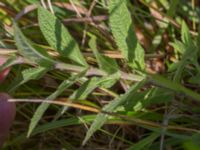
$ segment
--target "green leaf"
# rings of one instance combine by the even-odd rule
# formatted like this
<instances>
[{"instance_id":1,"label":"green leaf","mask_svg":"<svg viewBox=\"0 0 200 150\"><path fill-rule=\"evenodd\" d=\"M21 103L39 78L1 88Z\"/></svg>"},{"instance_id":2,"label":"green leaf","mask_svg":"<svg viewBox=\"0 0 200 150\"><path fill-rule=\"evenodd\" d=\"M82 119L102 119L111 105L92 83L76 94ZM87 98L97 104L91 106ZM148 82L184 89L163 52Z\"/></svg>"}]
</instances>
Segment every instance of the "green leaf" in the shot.
<instances>
[{"instance_id":1,"label":"green leaf","mask_svg":"<svg viewBox=\"0 0 200 150\"><path fill-rule=\"evenodd\" d=\"M39 4L38 0L25 0L29 3L32 4Z\"/></svg>"},{"instance_id":2,"label":"green leaf","mask_svg":"<svg viewBox=\"0 0 200 150\"><path fill-rule=\"evenodd\" d=\"M129 111L138 111L142 109L142 107L143 109L145 104L143 102L145 98L146 94L147 96L147 91L143 91L145 92L135 92L134 96L133 94L134 100L130 99L126 101L126 102L123 106L124 110L128 112Z\"/></svg>"},{"instance_id":3,"label":"green leaf","mask_svg":"<svg viewBox=\"0 0 200 150\"><path fill-rule=\"evenodd\" d=\"M56 91L51 94L51 95L46 98L48 100L53 100L59 96L62 92L71 86L76 82L77 82L78 79L85 74L85 71L75 76L73 76L69 79L68 80L64 80L59 86ZM40 105L35 112L31 120L31 124L30 122L28 133L27 136L29 137L33 131L34 129L37 125L39 121L45 112L48 108L50 104L43 102L45 103L40 104Z\"/></svg>"},{"instance_id":4,"label":"green leaf","mask_svg":"<svg viewBox=\"0 0 200 150\"><path fill-rule=\"evenodd\" d=\"M200 142L199 144L200 138L200 133L195 133L197 134L193 134L191 138L191 140L192 142L200 147Z\"/></svg>"},{"instance_id":5,"label":"green leaf","mask_svg":"<svg viewBox=\"0 0 200 150\"><path fill-rule=\"evenodd\" d=\"M117 73L114 73L110 75L100 78L98 82L98 86L104 88L109 88L113 86L118 80L119 82L120 77L120 73L119 72L115 72Z\"/></svg>"},{"instance_id":6,"label":"green leaf","mask_svg":"<svg viewBox=\"0 0 200 150\"><path fill-rule=\"evenodd\" d=\"M142 87L146 82L146 80L144 80L134 85L123 95L110 102L110 103L104 106L102 110L108 112L113 112L118 106L122 105L127 101L131 99L133 99L134 96L136 91ZM103 124L107 121L108 115L101 113L99 113L95 119L91 126L87 132L87 133L83 142L83 145L87 144L86 143L94 133L95 132L99 129L100 129Z\"/></svg>"},{"instance_id":7,"label":"green leaf","mask_svg":"<svg viewBox=\"0 0 200 150\"><path fill-rule=\"evenodd\" d=\"M199 73L196 75L191 77L188 81L189 83L196 84L200 85L200 73Z\"/></svg>"},{"instance_id":8,"label":"green leaf","mask_svg":"<svg viewBox=\"0 0 200 150\"><path fill-rule=\"evenodd\" d=\"M110 0L108 8L109 8L109 22L112 32L113 35L118 46L122 53L122 54L127 61L129 62L130 66L131 66L138 69L144 69L145 65L144 60L144 51L140 44L138 43L135 32L133 28L133 26L131 16L126 5L128 1L124 0Z\"/></svg>"},{"instance_id":9,"label":"green leaf","mask_svg":"<svg viewBox=\"0 0 200 150\"><path fill-rule=\"evenodd\" d=\"M98 87L97 81L98 83L98 78L96 77L92 77L94 78L89 79L81 85L81 87L74 92L70 97L71 100L82 100L86 99L89 94L96 88Z\"/></svg>"},{"instance_id":10,"label":"green leaf","mask_svg":"<svg viewBox=\"0 0 200 150\"><path fill-rule=\"evenodd\" d=\"M194 59L197 59L197 48L191 43L187 43L189 44L185 44L185 48L184 53L181 59L178 63L177 69L174 76L174 81L176 82L180 82L182 77L182 76L185 66L189 64L189 63L193 63L197 60Z\"/></svg>"},{"instance_id":11,"label":"green leaf","mask_svg":"<svg viewBox=\"0 0 200 150\"><path fill-rule=\"evenodd\" d=\"M43 67L39 66L38 67L32 68L27 69L23 70L19 76L20 76L18 79L18 81L16 81L15 86L14 84L10 90L10 92L14 90L21 85L31 80L37 80L43 76L48 70L48 68Z\"/></svg>"},{"instance_id":12,"label":"green leaf","mask_svg":"<svg viewBox=\"0 0 200 150\"><path fill-rule=\"evenodd\" d=\"M196 44L198 51L198 56L200 56L200 27L198 27L198 35L196 39Z\"/></svg>"},{"instance_id":13,"label":"green leaf","mask_svg":"<svg viewBox=\"0 0 200 150\"><path fill-rule=\"evenodd\" d=\"M151 75L149 76L150 80L158 85L174 91L184 94L194 99L195 100L200 101L200 94L197 93L187 88L186 88L180 84L172 81L163 77L159 75L153 74L155 75Z\"/></svg>"},{"instance_id":14,"label":"green leaf","mask_svg":"<svg viewBox=\"0 0 200 150\"><path fill-rule=\"evenodd\" d=\"M183 54L184 53L186 49L185 45L181 42L177 40L175 40L174 43L170 43L171 47L172 45L175 50L175 52L180 52L178 53Z\"/></svg>"},{"instance_id":15,"label":"green leaf","mask_svg":"<svg viewBox=\"0 0 200 150\"><path fill-rule=\"evenodd\" d=\"M116 81L119 77L119 74L115 74L105 77L100 78L94 77L93 77L90 79L89 79L81 85L81 87L73 93L70 97L70 99L75 100L82 100L86 99L89 94L95 89L98 87L109 87L113 85L114 84L110 84L114 79L116 83Z\"/></svg>"},{"instance_id":16,"label":"green leaf","mask_svg":"<svg viewBox=\"0 0 200 150\"><path fill-rule=\"evenodd\" d=\"M23 82L21 83L27 82L29 80L37 79L44 75L45 72L46 74L47 69L43 67L37 66L39 67L34 68L30 68L22 71Z\"/></svg>"},{"instance_id":17,"label":"green leaf","mask_svg":"<svg viewBox=\"0 0 200 150\"><path fill-rule=\"evenodd\" d=\"M145 98L143 102L142 100L143 107L147 107L148 105L157 104L165 104L171 102L174 96L174 92L172 91L167 91L164 89L157 87L156 88L152 88L146 97L146 100Z\"/></svg>"},{"instance_id":18,"label":"green leaf","mask_svg":"<svg viewBox=\"0 0 200 150\"><path fill-rule=\"evenodd\" d=\"M95 77L93 77L90 79L89 79L82 84L69 98L71 101L84 100L88 97L88 95L92 93L92 91L96 89L98 87L108 88L110 87L120 78L120 74L116 73L111 75L110 75L106 77L99 78ZM66 105L61 112L60 115L64 113L68 108Z\"/></svg>"},{"instance_id":19,"label":"green leaf","mask_svg":"<svg viewBox=\"0 0 200 150\"><path fill-rule=\"evenodd\" d=\"M137 112L149 106L157 104L165 104L170 103L174 96L174 92L172 91L165 91L167 90L162 88L156 87L144 91L136 92L133 97L134 97L134 101L131 99L126 101L126 102L123 106L126 111L133 111Z\"/></svg>"},{"instance_id":20,"label":"green leaf","mask_svg":"<svg viewBox=\"0 0 200 150\"><path fill-rule=\"evenodd\" d=\"M104 56L98 52L96 44L96 37L92 35L91 36L91 40L90 38L89 45L91 49L92 49L95 56L97 60L98 64L100 68L101 69L108 73L109 74L111 74L117 72L119 69L117 64L115 60L111 58Z\"/></svg>"},{"instance_id":21,"label":"green leaf","mask_svg":"<svg viewBox=\"0 0 200 150\"><path fill-rule=\"evenodd\" d=\"M199 150L200 148L200 146L195 143L194 143L191 141L187 141L183 143L183 149L186 150Z\"/></svg>"},{"instance_id":22,"label":"green leaf","mask_svg":"<svg viewBox=\"0 0 200 150\"><path fill-rule=\"evenodd\" d=\"M170 1L170 5L169 3L170 7L167 12L167 15L171 17L175 17L174 16L176 13L177 7L179 6L180 0L172 0L174 1Z\"/></svg>"},{"instance_id":23,"label":"green leaf","mask_svg":"<svg viewBox=\"0 0 200 150\"><path fill-rule=\"evenodd\" d=\"M89 94L95 89L98 87L98 82L99 78L95 77L94 77L90 79L89 79L86 81L74 92L73 93L69 98L71 101L75 101L82 100L86 99ZM60 113L59 116L65 112L68 108L69 107L65 106Z\"/></svg>"},{"instance_id":24,"label":"green leaf","mask_svg":"<svg viewBox=\"0 0 200 150\"><path fill-rule=\"evenodd\" d=\"M181 33L181 38L183 42L183 44L180 42L178 41L174 41L176 42L172 44L175 49L181 53L182 53L182 57L180 61L177 64L177 69L174 76L174 81L176 82L180 82L182 78L182 75L184 71L186 65L190 64L194 64L195 66L195 63L198 64L197 61L197 48L194 44L191 37L189 30L185 22L183 20L182 24Z\"/></svg>"},{"instance_id":25,"label":"green leaf","mask_svg":"<svg viewBox=\"0 0 200 150\"><path fill-rule=\"evenodd\" d=\"M128 150L141 150L148 149L145 147L150 145L148 144L150 144L159 137L160 134L155 132L150 135L144 138L137 143L127 149Z\"/></svg>"},{"instance_id":26,"label":"green leaf","mask_svg":"<svg viewBox=\"0 0 200 150\"><path fill-rule=\"evenodd\" d=\"M89 79L81 85L81 87L74 92L70 97L70 99L78 100L82 100L86 99L89 94L95 89L98 87L104 87L105 89L105 86L108 87L108 83L112 82L110 81L116 79L117 80L119 76L117 75L119 74L115 74L105 77L100 78L94 77L93 77L90 79ZM111 86L110 84L109 86Z\"/></svg>"},{"instance_id":27,"label":"green leaf","mask_svg":"<svg viewBox=\"0 0 200 150\"><path fill-rule=\"evenodd\" d=\"M74 39L70 34L69 32L61 22L55 16L45 9L41 7L39 7L38 10L38 14L39 26L45 38L51 47L52 47L56 50L62 55L60 56L66 57L80 65L87 66L87 64L83 56L80 51L79 47L77 43Z\"/></svg>"},{"instance_id":28,"label":"green leaf","mask_svg":"<svg viewBox=\"0 0 200 150\"><path fill-rule=\"evenodd\" d=\"M183 21L182 20L181 33L181 38L183 42L187 45L189 45L193 43L192 40L189 30L187 24Z\"/></svg>"},{"instance_id":29,"label":"green leaf","mask_svg":"<svg viewBox=\"0 0 200 150\"><path fill-rule=\"evenodd\" d=\"M9 67L13 66L14 65L22 62L22 60L15 55L13 55L9 57L4 64L0 65L0 72Z\"/></svg>"},{"instance_id":30,"label":"green leaf","mask_svg":"<svg viewBox=\"0 0 200 150\"><path fill-rule=\"evenodd\" d=\"M35 63L44 66L49 66L53 64L54 62L44 49L37 47L36 49L32 44L23 34L15 22L14 23L14 34L16 45L18 49L20 54L24 56L24 57L33 63Z\"/></svg>"}]
</instances>

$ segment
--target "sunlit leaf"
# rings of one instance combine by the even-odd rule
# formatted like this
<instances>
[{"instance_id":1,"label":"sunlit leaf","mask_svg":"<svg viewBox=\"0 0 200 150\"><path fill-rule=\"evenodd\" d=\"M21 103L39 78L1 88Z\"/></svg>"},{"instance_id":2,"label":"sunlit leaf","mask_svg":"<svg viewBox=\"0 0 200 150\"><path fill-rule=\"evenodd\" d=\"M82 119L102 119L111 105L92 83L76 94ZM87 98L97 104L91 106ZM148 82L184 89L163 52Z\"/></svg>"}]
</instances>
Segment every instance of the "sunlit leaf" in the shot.
<instances>
[{"instance_id":1,"label":"sunlit leaf","mask_svg":"<svg viewBox=\"0 0 200 150\"><path fill-rule=\"evenodd\" d=\"M127 7L127 1L125 0L110 0L108 8L109 8L109 22L112 32L113 35L118 46L122 53L122 54L127 61L129 62L130 66L131 66L138 69L144 69L145 66L144 61L144 50L138 42L136 36L134 29L133 22L132 24L132 19Z\"/></svg>"},{"instance_id":2,"label":"sunlit leaf","mask_svg":"<svg viewBox=\"0 0 200 150\"><path fill-rule=\"evenodd\" d=\"M39 7L38 10L38 17L40 30L41 30L45 38L51 47L58 51L61 55L61 56L66 57L80 65L87 66L87 64L82 54L81 53L78 45L74 38L71 36L69 32L61 22L52 14L47 10L41 7Z\"/></svg>"}]
</instances>

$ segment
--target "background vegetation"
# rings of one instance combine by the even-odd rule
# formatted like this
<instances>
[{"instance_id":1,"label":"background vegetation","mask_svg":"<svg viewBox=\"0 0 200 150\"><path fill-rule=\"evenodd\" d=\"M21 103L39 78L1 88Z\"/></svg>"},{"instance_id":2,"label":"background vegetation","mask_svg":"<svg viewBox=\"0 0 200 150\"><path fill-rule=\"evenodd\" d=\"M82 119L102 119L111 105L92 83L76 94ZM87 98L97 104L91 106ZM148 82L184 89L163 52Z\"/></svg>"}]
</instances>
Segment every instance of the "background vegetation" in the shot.
<instances>
[{"instance_id":1,"label":"background vegetation","mask_svg":"<svg viewBox=\"0 0 200 150\"><path fill-rule=\"evenodd\" d=\"M0 72L9 67L11 71L6 79L0 86L1 91L9 93L13 97L12 101L17 101L17 115L9 137L3 149L20 150L24 149L37 150L53 149L72 150L80 149L87 150L93 149L114 150L120 149L137 150L165 150L200 150L200 144L200 101L200 67L199 63L200 51L199 17L200 13L200 3L196 0L92 0L1 0L0 7L1 30L0 35L0 57L8 59L0 68Z\"/></svg>"}]
</instances>

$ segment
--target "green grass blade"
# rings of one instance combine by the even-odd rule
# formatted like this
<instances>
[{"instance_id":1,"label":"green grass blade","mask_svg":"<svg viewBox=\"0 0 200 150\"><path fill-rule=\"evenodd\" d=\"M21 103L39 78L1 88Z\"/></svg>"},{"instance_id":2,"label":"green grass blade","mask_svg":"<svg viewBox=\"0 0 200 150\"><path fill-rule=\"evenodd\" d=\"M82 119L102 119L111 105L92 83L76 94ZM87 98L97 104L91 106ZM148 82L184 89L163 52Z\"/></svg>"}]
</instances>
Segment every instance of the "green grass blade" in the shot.
<instances>
[{"instance_id":1,"label":"green grass blade","mask_svg":"<svg viewBox=\"0 0 200 150\"><path fill-rule=\"evenodd\" d=\"M33 136L39 134L50 131L51 130L58 128L60 128L72 125L78 125L83 124L83 119L85 123L89 123L93 121L96 116L97 115L83 115L85 116L77 117L73 117L66 119L58 120L51 122L46 123L43 125L41 125L35 128L35 129L32 133ZM7 144L9 145L18 144L26 140L27 139L26 137L26 133L22 133L22 134L18 136L14 139Z\"/></svg>"},{"instance_id":2,"label":"green grass blade","mask_svg":"<svg viewBox=\"0 0 200 150\"><path fill-rule=\"evenodd\" d=\"M86 115L78 118L74 118L74 117L68 119L58 120L48 123L45 124L37 127L32 134L33 135L41 133L54 129L68 126L73 125L77 125L82 124L84 123L83 121L85 121L85 123L90 123L91 122L93 121L96 116L97 115Z\"/></svg>"}]
</instances>

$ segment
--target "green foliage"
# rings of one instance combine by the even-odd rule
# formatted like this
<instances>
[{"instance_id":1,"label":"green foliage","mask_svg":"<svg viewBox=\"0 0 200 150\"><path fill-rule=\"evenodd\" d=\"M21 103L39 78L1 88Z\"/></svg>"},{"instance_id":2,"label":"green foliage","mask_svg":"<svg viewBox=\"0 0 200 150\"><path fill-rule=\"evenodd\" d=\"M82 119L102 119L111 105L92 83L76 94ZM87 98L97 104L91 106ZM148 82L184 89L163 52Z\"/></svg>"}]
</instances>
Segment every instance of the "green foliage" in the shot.
<instances>
[{"instance_id":1,"label":"green foliage","mask_svg":"<svg viewBox=\"0 0 200 150\"><path fill-rule=\"evenodd\" d=\"M146 82L145 80L137 84L132 86L125 94L119 97L112 101L108 104L104 106L102 110L108 112L114 112L116 108L126 103L129 99L130 99L134 100L133 99L134 96L136 91L142 87ZM93 123L87 132L87 133L83 142L83 145L85 145L85 144L94 133L96 131L101 128L102 125L106 122L108 115L106 114L101 113L99 114L98 114Z\"/></svg>"},{"instance_id":2,"label":"green foliage","mask_svg":"<svg viewBox=\"0 0 200 150\"><path fill-rule=\"evenodd\" d=\"M119 69L117 64L115 60L111 58L104 56L98 52L96 42L96 38L95 36L91 36L91 38L89 42L89 45L91 49L92 49L95 56L97 60L99 66L101 70L103 70L109 74L116 73Z\"/></svg>"},{"instance_id":3,"label":"green foliage","mask_svg":"<svg viewBox=\"0 0 200 150\"><path fill-rule=\"evenodd\" d=\"M83 73L81 73L68 79L63 81L59 86L56 91L55 91L45 99L49 100L53 100L55 99L61 94L68 88L74 84L80 77L84 75L84 71ZM37 125L39 121L45 112L48 108L50 104L43 102L45 103L40 104L40 105L35 112L33 117L32 118L30 123L28 132L27 136L29 137L33 131L34 129Z\"/></svg>"},{"instance_id":4,"label":"green foliage","mask_svg":"<svg viewBox=\"0 0 200 150\"><path fill-rule=\"evenodd\" d=\"M63 57L66 57L80 65L87 66L87 64L83 56L80 51L79 47L77 43L64 26L55 16L48 11L41 7L39 7L38 10L38 17L40 29L42 32L45 38L51 47L58 51Z\"/></svg>"},{"instance_id":5,"label":"green foliage","mask_svg":"<svg viewBox=\"0 0 200 150\"><path fill-rule=\"evenodd\" d=\"M192 141L188 141L183 144L183 149L186 150L198 150L200 147L200 145L199 147L196 143L195 145Z\"/></svg>"},{"instance_id":6,"label":"green foliage","mask_svg":"<svg viewBox=\"0 0 200 150\"><path fill-rule=\"evenodd\" d=\"M128 150L139 150L148 149L147 146L148 148L150 144L159 137L159 134L157 133L152 133L152 134L144 138L140 141L127 149Z\"/></svg>"},{"instance_id":7,"label":"green foliage","mask_svg":"<svg viewBox=\"0 0 200 150\"><path fill-rule=\"evenodd\" d=\"M160 86L161 86L174 91L177 92L184 94L194 99L195 100L200 101L200 94L197 93L187 88L186 88L180 84L167 79L162 77L163 76L157 75L151 75L151 76L150 80L159 85Z\"/></svg>"},{"instance_id":8,"label":"green foliage","mask_svg":"<svg viewBox=\"0 0 200 150\"><path fill-rule=\"evenodd\" d=\"M93 149L99 147L107 149L123 149L127 148L131 150L156 149L180 149L191 150L199 149L199 128L200 120L198 116L200 112L199 108L200 96L199 92L200 76L200 66L199 62L200 52L200 35L197 29L199 22L198 16L200 8L192 1L178 0L170 1L160 0L156 1L146 0L134 1L118 0L82 1L77 0L68 2L50 1L39 6L40 2L36 0L16 1L3 0L0 4L0 17L2 21L0 25L0 56L8 58L0 67L0 78L3 70L12 66L9 76L0 85L0 89L9 93L12 97L28 100L34 97L45 100L39 105L26 103L21 105L17 103L17 121L14 125L10 141L5 145L5 149L43 149L54 149L58 147L62 149L80 149L82 143L88 149ZM60 98L64 98L75 108L81 110L70 109L64 105L60 107L52 107L51 102L53 103ZM17 13L23 15L17 22L13 21ZM29 126L28 131L24 131L24 126ZM32 10L37 6L37 13ZM161 134L165 138L160 138Z\"/></svg>"},{"instance_id":9,"label":"green foliage","mask_svg":"<svg viewBox=\"0 0 200 150\"><path fill-rule=\"evenodd\" d=\"M12 66L21 62L21 61L17 59L16 55L12 55L14 56L10 56L5 63L0 66L0 71L2 71L7 68Z\"/></svg>"},{"instance_id":10,"label":"green foliage","mask_svg":"<svg viewBox=\"0 0 200 150\"><path fill-rule=\"evenodd\" d=\"M11 92L17 88L21 85L31 80L37 80L41 78L48 70L47 68L38 66L39 67L31 68L30 68L23 70L17 79L14 86L12 86L12 88L10 89L10 93Z\"/></svg>"},{"instance_id":11,"label":"green foliage","mask_svg":"<svg viewBox=\"0 0 200 150\"><path fill-rule=\"evenodd\" d=\"M119 74L117 73L110 75L109 76L100 78L94 77L84 82L78 89L73 92L73 93L69 98L72 102L75 101L81 100L85 100L92 92L93 91L97 88L99 87L99 88L103 87L101 88L109 88L116 82L119 78ZM68 107L65 106L61 113L63 114L67 109Z\"/></svg>"},{"instance_id":12,"label":"green foliage","mask_svg":"<svg viewBox=\"0 0 200 150\"><path fill-rule=\"evenodd\" d=\"M131 66L137 69L141 69L143 70L145 66L144 61L144 51L143 49L137 40L133 26L132 20L130 14L126 5L127 1L121 0L110 0L108 8L109 8L109 19L111 30L116 42L124 57L128 62L130 65Z\"/></svg>"},{"instance_id":13,"label":"green foliage","mask_svg":"<svg viewBox=\"0 0 200 150\"><path fill-rule=\"evenodd\" d=\"M35 49L34 46L32 46L31 42L25 37L15 22L14 25L14 34L16 45L18 49L20 54L30 61L32 62L30 63L35 63L41 65L48 66L53 64L53 61L44 49Z\"/></svg>"},{"instance_id":14,"label":"green foliage","mask_svg":"<svg viewBox=\"0 0 200 150\"><path fill-rule=\"evenodd\" d=\"M177 66L177 70L174 76L174 81L176 82L180 82L182 78L183 73L186 66L190 64L194 64L194 65L198 64L197 62L197 58L196 56L198 55L197 51L197 47L195 46L193 42L187 26L185 23L186 22L182 22L181 34L181 38L183 43L177 41L173 44L176 49L182 53L182 59L178 62Z\"/></svg>"},{"instance_id":15,"label":"green foliage","mask_svg":"<svg viewBox=\"0 0 200 150\"><path fill-rule=\"evenodd\" d=\"M192 40L191 36L189 32L189 30L185 22L183 20L181 30L181 38L183 42L184 43L189 46L190 45L193 43Z\"/></svg>"}]
</instances>

